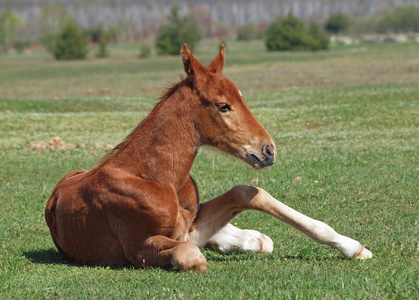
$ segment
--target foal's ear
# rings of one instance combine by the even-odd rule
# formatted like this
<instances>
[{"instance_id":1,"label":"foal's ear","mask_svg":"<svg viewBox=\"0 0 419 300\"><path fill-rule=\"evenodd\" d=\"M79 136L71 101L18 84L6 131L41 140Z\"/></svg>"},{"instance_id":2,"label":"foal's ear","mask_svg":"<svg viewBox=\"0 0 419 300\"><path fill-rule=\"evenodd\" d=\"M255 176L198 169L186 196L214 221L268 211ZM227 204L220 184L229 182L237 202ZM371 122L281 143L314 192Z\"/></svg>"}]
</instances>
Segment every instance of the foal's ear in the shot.
<instances>
[{"instance_id":1,"label":"foal's ear","mask_svg":"<svg viewBox=\"0 0 419 300\"><path fill-rule=\"evenodd\" d=\"M182 48L182 58L184 66L185 71L189 79L195 79L198 74L199 77L199 74L205 72L204 67L192 54L188 48L186 44L184 44Z\"/></svg>"},{"instance_id":2,"label":"foal's ear","mask_svg":"<svg viewBox=\"0 0 419 300\"><path fill-rule=\"evenodd\" d=\"M222 70L224 65L225 49L224 45L221 45L221 46L220 50L218 54L213 60L208 67L209 67L210 70L214 72L220 72L220 74Z\"/></svg>"}]
</instances>

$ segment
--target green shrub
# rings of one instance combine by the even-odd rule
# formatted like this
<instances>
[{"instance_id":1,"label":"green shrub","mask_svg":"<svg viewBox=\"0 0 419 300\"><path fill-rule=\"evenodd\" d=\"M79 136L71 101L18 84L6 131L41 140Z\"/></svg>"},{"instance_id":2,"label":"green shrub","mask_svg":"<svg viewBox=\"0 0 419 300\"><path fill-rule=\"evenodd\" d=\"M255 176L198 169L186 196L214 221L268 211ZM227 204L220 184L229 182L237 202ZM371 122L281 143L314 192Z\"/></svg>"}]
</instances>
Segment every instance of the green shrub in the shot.
<instances>
[{"instance_id":1,"label":"green shrub","mask_svg":"<svg viewBox=\"0 0 419 300\"><path fill-rule=\"evenodd\" d=\"M378 28L379 32L419 32L419 7L415 6L402 6L394 9L385 14L381 19L379 23Z\"/></svg>"},{"instance_id":2,"label":"green shrub","mask_svg":"<svg viewBox=\"0 0 419 300\"><path fill-rule=\"evenodd\" d=\"M0 17L0 53L5 52L11 48L16 41L16 37L18 28L23 24L23 22L19 15L16 14L11 11L6 9L1 12Z\"/></svg>"},{"instance_id":3,"label":"green shrub","mask_svg":"<svg viewBox=\"0 0 419 300\"><path fill-rule=\"evenodd\" d=\"M105 37L105 33L102 27L103 26L96 26L91 28L90 27L87 31L86 29L86 34L92 43L100 43Z\"/></svg>"},{"instance_id":4,"label":"green shrub","mask_svg":"<svg viewBox=\"0 0 419 300\"><path fill-rule=\"evenodd\" d=\"M202 38L202 34L198 24L196 22L192 16L186 16L182 18L179 15L179 6L174 6L170 17L169 18L169 23L159 27L156 38L156 43L157 53L160 55L176 55L180 53L181 48L184 43L188 43L188 48L192 51L194 50L197 44Z\"/></svg>"},{"instance_id":5,"label":"green shrub","mask_svg":"<svg viewBox=\"0 0 419 300\"><path fill-rule=\"evenodd\" d=\"M313 39L311 43L311 49L309 50L315 51L320 50L324 50L328 49L329 45L329 40L330 42L329 36L324 33L321 28L318 24L314 22L310 22L308 27L308 31L311 36Z\"/></svg>"},{"instance_id":6,"label":"green shrub","mask_svg":"<svg viewBox=\"0 0 419 300\"><path fill-rule=\"evenodd\" d=\"M30 46L30 42L26 40L16 40L13 45L15 49L18 53L22 53Z\"/></svg>"},{"instance_id":7,"label":"green shrub","mask_svg":"<svg viewBox=\"0 0 419 300\"><path fill-rule=\"evenodd\" d=\"M349 21L348 17L340 13L333 13L335 14L331 14L325 23L324 27L326 31L336 34L344 31L348 28L349 22Z\"/></svg>"},{"instance_id":8,"label":"green shrub","mask_svg":"<svg viewBox=\"0 0 419 300\"><path fill-rule=\"evenodd\" d=\"M96 57L99 58L104 58L109 56L109 52L107 46L108 44L105 38L101 37L103 38L100 38L97 52L96 53Z\"/></svg>"},{"instance_id":9,"label":"green shrub","mask_svg":"<svg viewBox=\"0 0 419 300\"><path fill-rule=\"evenodd\" d=\"M270 25L267 31L265 43L269 51L309 50L313 51L320 50L327 50L329 45L329 37L323 33L318 25L314 23L310 23L308 27L306 27L303 21L290 14L286 17L281 17Z\"/></svg>"},{"instance_id":10,"label":"green shrub","mask_svg":"<svg viewBox=\"0 0 419 300\"><path fill-rule=\"evenodd\" d=\"M54 36L51 51L55 59L61 60L84 59L88 53L87 44L87 40L84 33L83 29L76 24L74 20L67 20L60 25L60 32Z\"/></svg>"},{"instance_id":11,"label":"green shrub","mask_svg":"<svg viewBox=\"0 0 419 300\"><path fill-rule=\"evenodd\" d=\"M151 47L148 45L143 44L143 45L140 46L140 51L139 58L148 58L151 54Z\"/></svg>"}]
</instances>

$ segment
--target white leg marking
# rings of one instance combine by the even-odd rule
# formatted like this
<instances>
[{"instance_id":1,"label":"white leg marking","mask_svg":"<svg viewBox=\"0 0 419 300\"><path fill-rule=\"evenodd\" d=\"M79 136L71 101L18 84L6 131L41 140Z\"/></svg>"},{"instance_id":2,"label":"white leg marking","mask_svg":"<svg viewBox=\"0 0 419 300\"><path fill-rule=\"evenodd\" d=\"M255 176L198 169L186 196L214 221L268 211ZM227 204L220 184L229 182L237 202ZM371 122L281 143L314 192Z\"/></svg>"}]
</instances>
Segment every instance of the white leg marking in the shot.
<instances>
[{"instance_id":1,"label":"white leg marking","mask_svg":"<svg viewBox=\"0 0 419 300\"><path fill-rule=\"evenodd\" d=\"M229 253L234 251L245 252L269 252L269 253L273 251L273 243L271 239L267 236L255 230L243 230L236 227L231 224L228 224L208 240L206 247L210 248L222 253Z\"/></svg>"},{"instance_id":2,"label":"white leg marking","mask_svg":"<svg viewBox=\"0 0 419 300\"><path fill-rule=\"evenodd\" d=\"M231 219L239 213L245 210L256 210L266 213L283 222L295 228L314 240L319 243L328 245L340 251L345 257L350 258L367 259L372 257L372 253L357 241L337 233L333 228L323 222L313 219L298 212L272 197L269 193L262 189L250 186L236 186L229 191L218 197L210 201L201 204L196 218L188 236L188 241L200 247L204 246L209 241L208 246L222 252L241 251L252 251L271 252L273 247L272 242L270 238L256 231L248 230L241 230L228 223ZM262 246L257 247L258 244Z\"/></svg>"},{"instance_id":3,"label":"white leg marking","mask_svg":"<svg viewBox=\"0 0 419 300\"><path fill-rule=\"evenodd\" d=\"M264 211L287 224L288 224L304 233L318 243L325 244L337 249L347 258L358 258L362 259L371 258L372 256L371 252L364 247L357 241L345 236L339 234L332 228L323 222L316 220L296 211L277 200L264 190L259 189L259 197L254 197L258 199L254 204L256 209Z\"/></svg>"}]
</instances>

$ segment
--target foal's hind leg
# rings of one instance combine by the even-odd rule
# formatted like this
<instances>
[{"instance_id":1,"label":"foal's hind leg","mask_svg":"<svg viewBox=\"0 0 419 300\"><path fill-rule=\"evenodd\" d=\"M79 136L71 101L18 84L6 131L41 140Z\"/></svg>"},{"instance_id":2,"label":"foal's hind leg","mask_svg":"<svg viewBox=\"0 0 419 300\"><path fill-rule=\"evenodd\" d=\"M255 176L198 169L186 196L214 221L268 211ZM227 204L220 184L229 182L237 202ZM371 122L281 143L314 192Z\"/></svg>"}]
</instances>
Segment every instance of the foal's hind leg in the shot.
<instances>
[{"instance_id":1,"label":"foal's hind leg","mask_svg":"<svg viewBox=\"0 0 419 300\"><path fill-rule=\"evenodd\" d=\"M273 198L270 194L263 190L255 187L247 186L237 186L224 194L216 198L201 205L196 219L189 236L191 242L200 246L204 246L208 240L222 228L235 216L242 211L251 209L264 212L299 230L317 242L322 244L326 244L339 250L345 257L350 258L354 257L361 259L371 258L372 254L358 242L352 239L337 233L328 225L320 221L315 220L300 213Z\"/></svg>"},{"instance_id":2,"label":"foal's hind leg","mask_svg":"<svg viewBox=\"0 0 419 300\"><path fill-rule=\"evenodd\" d=\"M174 240L162 235L155 235L145 239L141 237L137 239L132 235L128 235L126 236L119 236L126 258L137 267L162 267L173 266L184 271L189 270L193 270L201 272L205 271L207 266L207 261L196 245L186 241L180 241Z\"/></svg>"},{"instance_id":3,"label":"foal's hind leg","mask_svg":"<svg viewBox=\"0 0 419 300\"><path fill-rule=\"evenodd\" d=\"M137 266L164 266L171 265L183 271L189 270L193 270L201 272L205 271L208 263L198 247L188 242L176 241L160 235L150 237L146 241L143 250L135 256L134 260L137 260Z\"/></svg>"}]
</instances>

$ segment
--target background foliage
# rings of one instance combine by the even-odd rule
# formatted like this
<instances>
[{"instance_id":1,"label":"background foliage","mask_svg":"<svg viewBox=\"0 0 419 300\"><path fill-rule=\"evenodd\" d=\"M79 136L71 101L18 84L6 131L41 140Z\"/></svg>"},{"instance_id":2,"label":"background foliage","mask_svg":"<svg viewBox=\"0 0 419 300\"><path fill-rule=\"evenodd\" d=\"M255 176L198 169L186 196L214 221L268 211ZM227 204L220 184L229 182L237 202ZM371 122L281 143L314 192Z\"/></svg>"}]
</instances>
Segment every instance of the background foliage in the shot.
<instances>
[{"instance_id":1,"label":"background foliage","mask_svg":"<svg viewBox=\"0 0 419 300\"><path fill-rule=\"evenodd\" d=\"M315 51L316 50L324 50L328 49L329 39L321 30L318 25L313 22L309 24L308 29L303 21L291 14L286 17L281 17L275 22L271 23L267 31L265 43L268 50L273 51L307 50Z\"/></svg>"},{"instance_id":2,"label":"background foliage","mask_svg":"<svg viewBox=\"0 0 419 300\"><path fill-rule=\"evenodd\" d=\"M174 55L179 54L183 44L187 43L190 50L193 52L197 44L202 37L202 34L199 27L192 16L179 17L179 7L175 5L172 9L171 14L168 20L168 23L160 26L157 32L156 39L156 48L158 53L162 55Z\"/></svg>"},{"instance_id":3,"label":"background foliage","mask_svg":"<svg viewBox=\"0 0 419 300\"><path fill-rule=\"evenodd\" d=\"M329 16L324 25L325 30L329 31L328 32L336 34L344 31L348 28L349 24L349 19L347 16L340 13L334 13Z\"/></svg>"},{"instance_id":4,"label":"background foliage","mask_svg":"<svg viewBox=\"0 0 419 300\"><path fill-rule=\"evenodd\" d=\"M60 32L52 37L51 52L56 60L63 60L84 59L88 52L87 43L87 39L82 28L76 24L74 20L68 19L60 23ZM102 48L102 55L107 50Z\"/></svg>"},{"instance_id":5,"label":"background foliage","mask_svg":"<svg viewBox=\"0 0 419 300\"><path fill-rule=\"evenodd\" d=\"M393 10L388 12L380 18L379 27L379 31L386 32L419 32L419 6L402 6L404 7L399 7Z\"/></svg>"},{"instance_id":6,"label":"background foliage","mask_svg":"<svg viewBox=\"0 0 419 300\"><path fill-rule=\"evenodd\" d=\"M0 14L0 53L5 52L13 46L17 42L16 37L17 39L17 30L19 26L22 26L23 22L19 15L14 13L9 10L3 10Z\"/></svg>"},{"instance_id":7,"label":"background foliage","mask_svg":"<svg viewBox=\"0 0 419 300\"><path fill-rule=\"evenodd\" d=\"M100 6L94 1L86 2L83 11L68 4L85 0L64 2L46 3L41 0L29 5L23 0L14 3L0 2L0 9L3 15L0 19L0 54L16 51L21 53L35 49L41 44L52 53L52 49L63 22L74 19L78 26L82 27L90 44L102 43L96 53L98 57L106 57L112 54L106 49L107 43L123 43L154 44L154 48L150 53L159 55L178 54L182 44L187 41L193 49L203 36L223 41L231 37L246 41L265 39L268 50L323 50L328 48L329 40L322 30L323 27L331 36L333 42L348 44L355 43L387 43L413 41L419 41L418 24L419 6L411 5L404 6L386 1L369 0L350 7L339 1L317 0L313 1L301 0L292 1L292 5L287 1L274 2L262 1L241 3L238 10L234 1L220 4L218 0L210 1L204 7L197 2L156 2L150 3L143 1L129 5L124 1L118 1L118 5L109 6L110 2L102 2ZM292 15L301 25L287 23L281 24L277 17L293 10L290 8L305 7L301 10L296 8L298 15ZM258 15L265 10L269 16L262 18ZM142 13L148 14L144 17L138 18L131 17ZM320 3L325 4L324 9L317 11ZM402 4L414 4L416 0L410 0ZM102 20L92 22L97 16ZM280 26L289 26L281 31ZM129 17L121 19L124 15ZM258 9L253 9L256 4ZM90 15L93 10L95 15ZM285 20L289 17L281 17Z\"/></svg>"}]
</instances>

